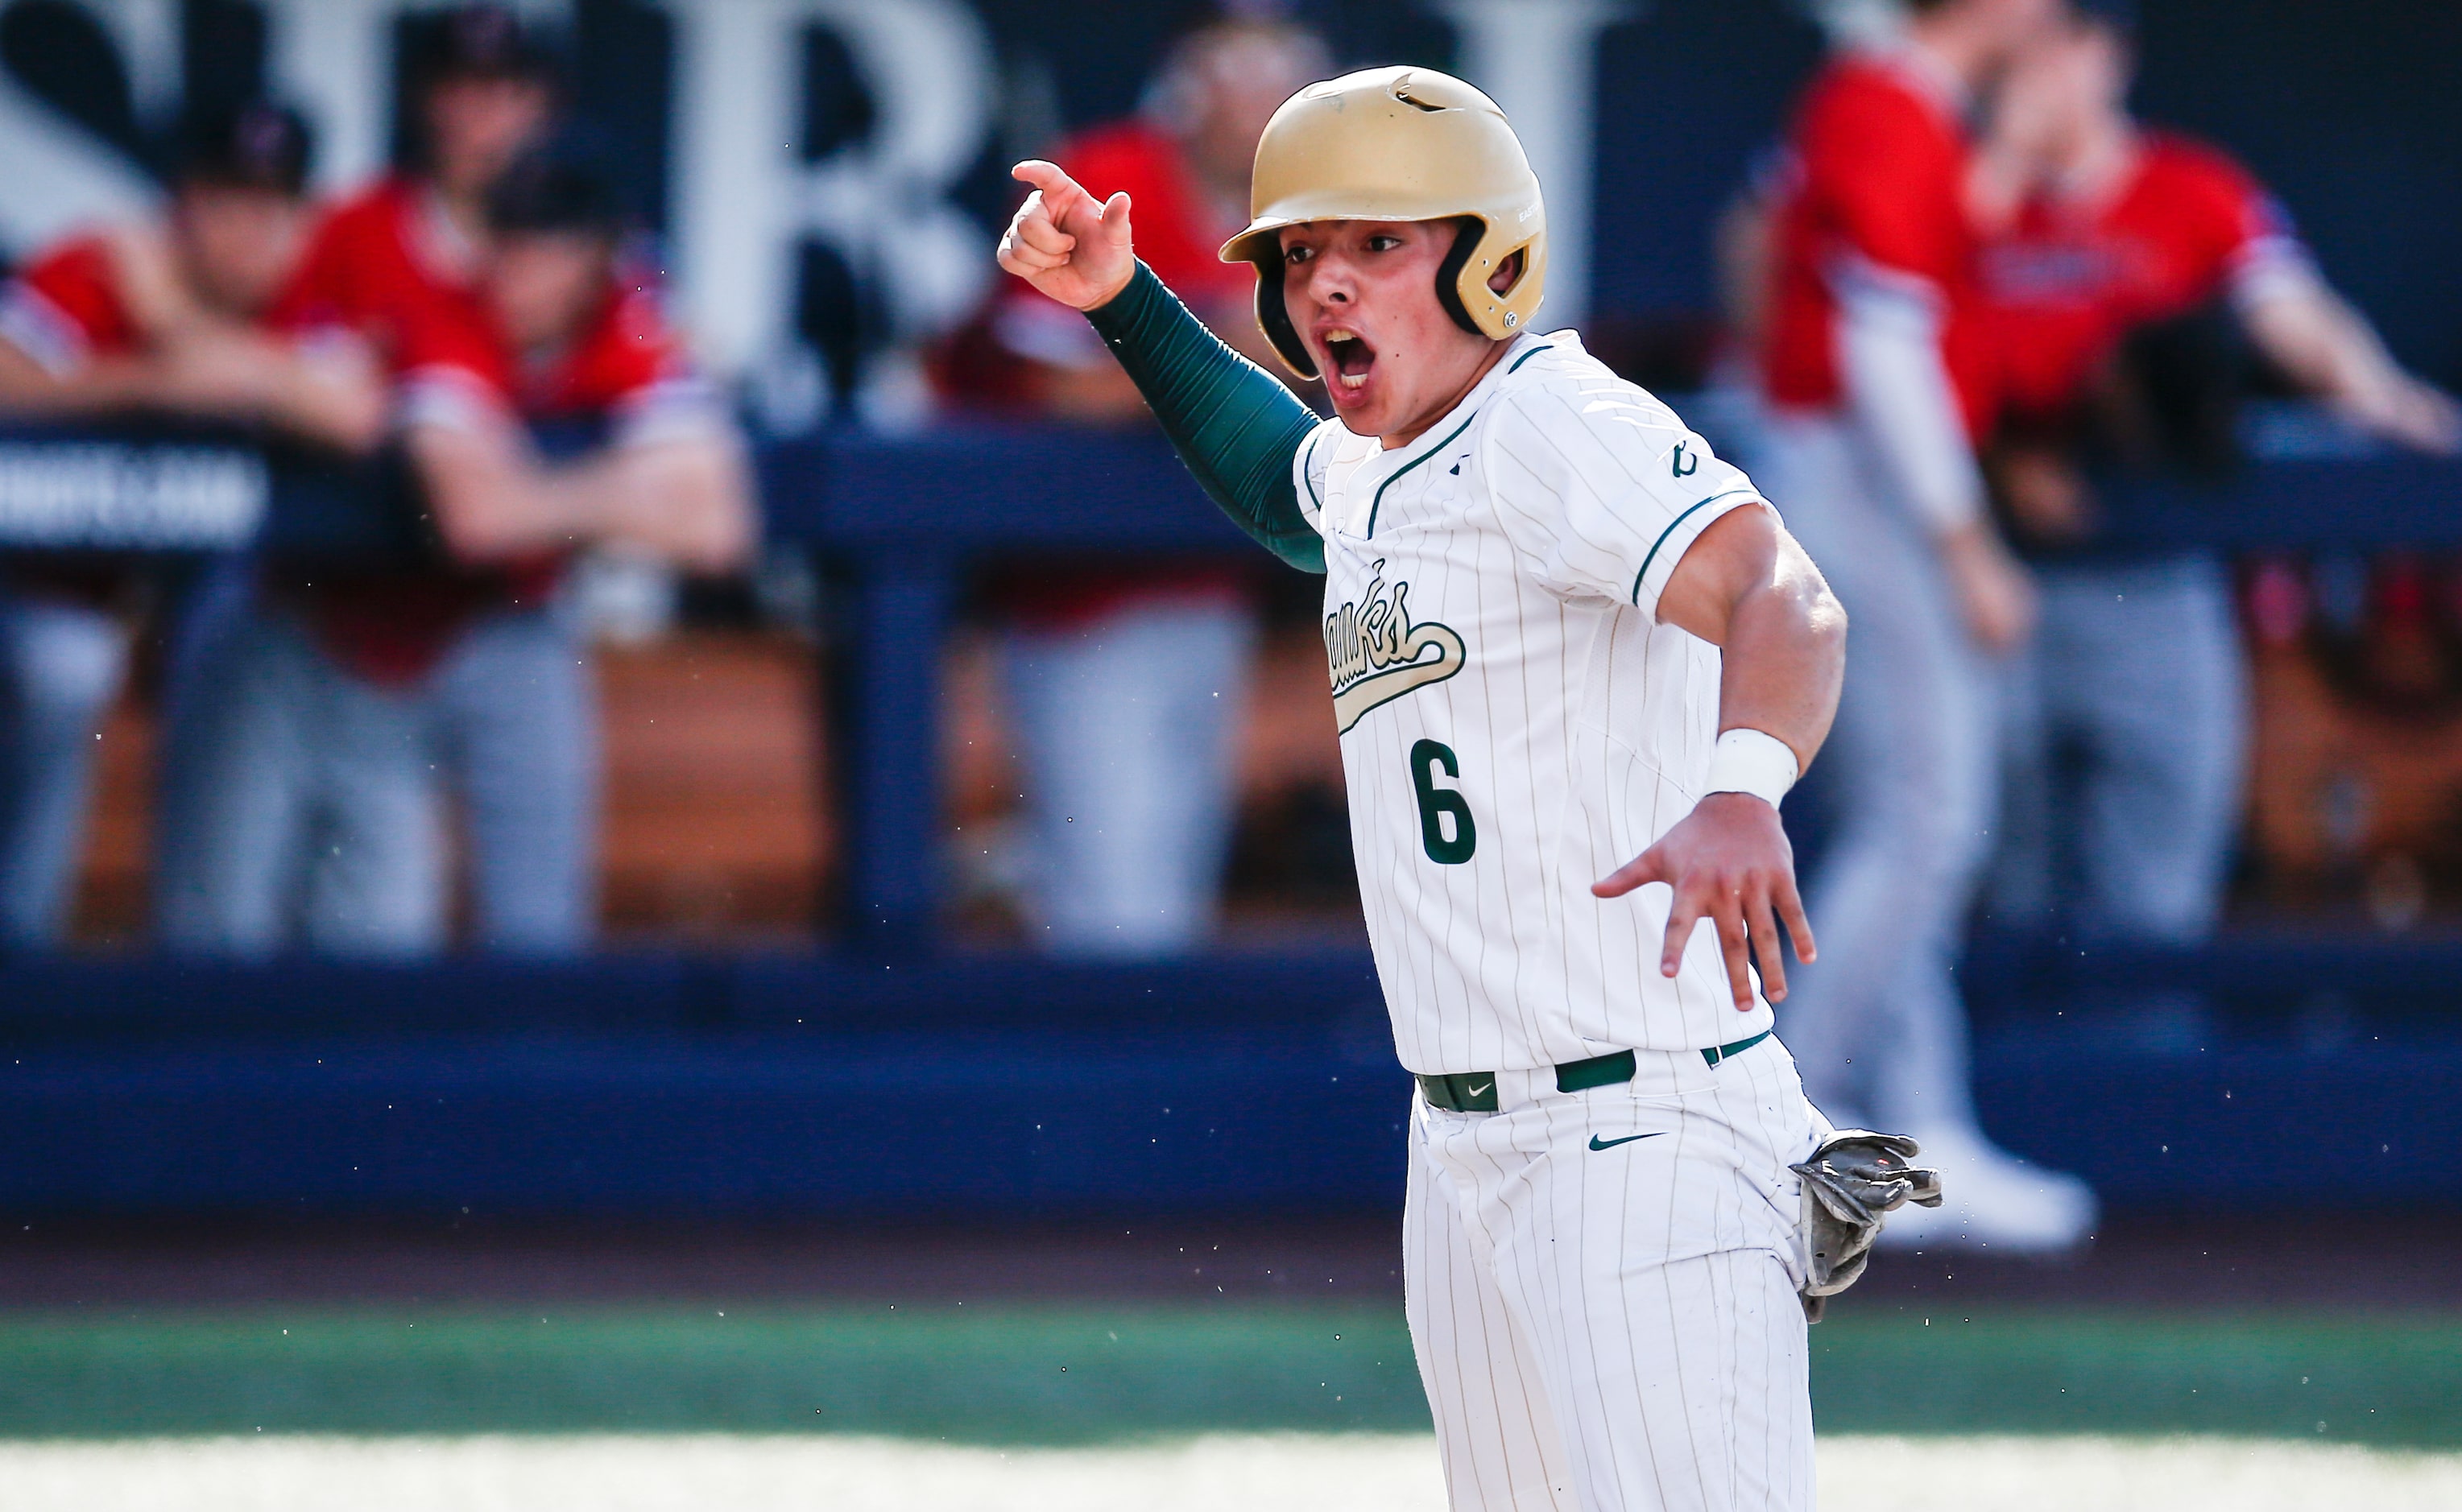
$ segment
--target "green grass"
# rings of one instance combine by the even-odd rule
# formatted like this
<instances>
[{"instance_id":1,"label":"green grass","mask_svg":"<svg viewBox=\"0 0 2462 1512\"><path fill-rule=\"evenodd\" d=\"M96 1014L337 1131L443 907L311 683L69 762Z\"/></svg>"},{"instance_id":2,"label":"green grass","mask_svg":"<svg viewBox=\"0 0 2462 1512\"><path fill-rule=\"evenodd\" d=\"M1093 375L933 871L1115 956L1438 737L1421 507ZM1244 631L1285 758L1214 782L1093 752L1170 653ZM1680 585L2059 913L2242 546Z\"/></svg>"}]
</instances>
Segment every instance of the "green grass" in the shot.
<instances>
[{"instance_id":1,"label":"green grass","mask_svg":"<svg viewBox=\"0 0 2462 1512\"><path fill-rule=\"evenodd\" d=\"M881 1308L788 1310L631 1308L540 1313L421 1312L413 1316L270 1312L248 1317L0 1320L0 1436L313 1432L833 1431L1001 1442L1086 1443L1139 1433L1286 1429L1425 1428L1427 1417L1398 1312L1393 1310L937 1309L920 1313Z\"/></svg>"},{"instance_id":2,"label":"green grass","mask_svg":"<svg viewBox=\"0 0 2462 1512\"><path fill-rule=\"evenodd\" d=\"M266 1311L245 1314L0 1314L0 1437L304 1432L349 1434L619 1431L845 1432L991 1442L1064 1444L1197 1431L1424 1430L1428 1418L1396 1308L1083 1307L736 1309L627 1307L549 1311ZM2462 1317L2253 1318L2043 1311L1976 1318L1845 1315L1814 1331L1816 1412L1825 1430L1931 1433L2214 1433L2427 1446L2462 1446Z\"/></svg>"},{"instance_id":3,"label":"green grass","mask_svg":"<svg viewBox=\"0 0 2462 1512\"><path fill-rule=\"evenodd\" d=\"M1894 1433L2205 1434L2311 1438L2418 1447L2462 1446L2462 1318L2223 1316L2042 1310L1974 1316L1841 1317L1813 1330L1816 1420L1825 1431Z\"/></svg>"}]
</instances>

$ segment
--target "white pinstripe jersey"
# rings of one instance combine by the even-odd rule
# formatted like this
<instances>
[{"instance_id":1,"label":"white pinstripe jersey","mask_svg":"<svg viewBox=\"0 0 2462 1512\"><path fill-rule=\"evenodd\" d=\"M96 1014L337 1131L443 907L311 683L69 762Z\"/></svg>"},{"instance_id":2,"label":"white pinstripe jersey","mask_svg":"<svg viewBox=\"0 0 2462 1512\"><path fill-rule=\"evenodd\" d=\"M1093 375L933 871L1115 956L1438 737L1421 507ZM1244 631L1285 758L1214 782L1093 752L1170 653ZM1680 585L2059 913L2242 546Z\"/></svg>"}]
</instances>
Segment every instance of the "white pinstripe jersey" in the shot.
<instances>
[{"instance_id":1,"label":"white pinstripe jersey","mask_svg":"<svg viewBox=\"0 0 2462 1512\"><path fill-rule=\"evenodd\" d=\"M1458 407L1408 446L1388 450L1330 420L1313 434L1293 463L1302 507L1326 539L1325 627L1366 920L1404 1067L1418 1074L1535 1068L1629 1049L1684 1050L1733 1042L1771 1027L1768 1004L1736 1012L1712 926L1700 925L1673 981L1657 966L1672 889L1657 883L1621 900L1595 900L1588 885L1639 854L1692 809L1706 782L1719 709L1719 650L1655 617L1657 597L1694 539L1729 509L1761 501L1752 483L1648 393L1613 374L1568 332L1521 336Z\"/></svg>"}]
</instances>

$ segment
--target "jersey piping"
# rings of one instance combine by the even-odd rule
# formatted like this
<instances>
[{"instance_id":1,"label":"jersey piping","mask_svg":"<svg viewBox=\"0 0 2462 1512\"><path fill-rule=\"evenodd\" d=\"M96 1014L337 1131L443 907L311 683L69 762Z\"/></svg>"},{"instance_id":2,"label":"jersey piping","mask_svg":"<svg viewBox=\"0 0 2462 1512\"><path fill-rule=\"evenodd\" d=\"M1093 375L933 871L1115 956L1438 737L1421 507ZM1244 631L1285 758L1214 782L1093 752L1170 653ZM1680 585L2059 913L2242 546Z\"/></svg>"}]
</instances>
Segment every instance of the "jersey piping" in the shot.
<instances>
[{"instance_id":1,"label":"jersey piping","mask_svg":"<svg viewBox=\"0 0 2462 1512\"><path fill-rule=\"evenodd\" d=\"M1426 452L1407 462L1380 483L1372 500L1371 512L1364 534L1366 539L1373 539L1376 521L1386 490L1420 464L1444 452L1453 440L1459 437L1477 417L1479 412L1475 410L1465 416L1458 425Z\"/></svg>"},{"instance_id":2,"label":"jersey piping","mask_svg":"<svg viewBox=\"0 0 2462 1512\"><path fill-rule=\"evenodd\" d=\"M1653 543L1635 577L1631 599L1636 607L1639 604L1639 595L1657 554L1671 537L1694 515L1712 504L1740 495L1756 493L1753 489L1739 488L1727 490L1704 499L1691 506L1668 524Z\"/></svg>"},{"instance_id":3,"label":"jersey piping","mask_svg":"<svg viewBox=\"0 0 2462 1512\"><path fill-rule=\"evenodd\" d=\"M1473 422L1479 413L1475 410L1430 451L1407 463L1380 484L1373 499L1365 536L1372 540L1377 516L1385 490L1420 463L1440 453ZM1540 341L1510 362L1504 373L1510 375L1532 359L1552 349L1548 344ZM1314 486L1304 462L1301 476L1307 480L1314 499ZM1312 437L1310 444L1310 456L1312 459L1314 441Z\"/></svg>"}]
</instances>

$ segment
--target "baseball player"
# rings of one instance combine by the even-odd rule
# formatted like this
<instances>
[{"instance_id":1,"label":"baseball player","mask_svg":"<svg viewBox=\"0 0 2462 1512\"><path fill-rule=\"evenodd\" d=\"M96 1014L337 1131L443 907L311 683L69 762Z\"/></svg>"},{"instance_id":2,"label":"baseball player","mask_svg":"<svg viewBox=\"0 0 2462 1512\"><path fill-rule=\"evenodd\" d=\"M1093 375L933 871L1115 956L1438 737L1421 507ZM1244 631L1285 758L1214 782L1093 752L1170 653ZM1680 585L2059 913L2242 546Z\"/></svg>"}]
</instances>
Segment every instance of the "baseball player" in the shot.
<instances>
[{"instance_id":1,"label":"baseball player","mask_svg":"<svg viewBox=\"0 0 2462 1512\"><path fill-rule=\"evenodd\" d=\"M2205 551L2122 546L2100 535L2093 493L2075 469L2081 448L2114 450L2109 410L2134 336L2151 336L2165 352L2230 346L2221 313L2274 368L2363 429L2431 454L2462 452L2462 409L2392 361L2366 321L2327 285L2281 207L2242 166L2213 146L2134 122L2125 106L2133 65L2134 12L2126 0L2076 0L2075 12L2023 65L2051 82L2037 189L2008 232L1986 246L1979 278L1998 353L2002 414L1994 455L2000 502L2034 560L2043 605L2037 641L2000 688L2009 774L1991 898L1995 914L2048 923L2053 906L2099 938L2193 946L2210 936L2218 916L2240 807L2248 678L2226 563ZM2230 359L2190 364L2170 355L2164 377L2192 401L2167 394L2166 410L2228 408L2195 401L2233 383Z\"/></svg>"},{"instance_id":2,"label":"baseball player","mask_svg":"<svg viewBox=\"0 0 2462 1512\"><path fill-rule=\"evenodd\" d=\"M1320 424L1279 382L1215 339L1133 255L1129 197L1097 202L1051 163L1019 164L1030 194L1001 244L1002 266L1091 319L1213 498L1278 557L1327 578L1324 626L1367 921L1403 1065L1415 1075L1406 1219L1407 1311L1456 1508L1798 1508L1813 1499L1803 1292L1841 1282L1831 1216L1851 1218L1850 1248L1909 1188L1902 1157L1866 1147L1864 1201L1805 1205L1805 1186L1832 1189L1836 1152L1771 1029L1770 1000L1784 996L1779 923L1813 955L1776 805L1824 738L1839 693L1846 621L1819 574L1748 479L1656 400L1588 356L1572 331L1534 332L1548 251L1541 189L1501 111L1469 84L1425 68L1380 68L1308 86L1277 111L1257 148L1250 224L1221 253L1258 267L1257 316L1275 351L1302 375L1325 375L1336 416Z\"/></svg>"},{"instance_id":3,"label":"baseball player","mask_svg":"<svg viewBox=\"0 0 2462 1512\"><path fill-rule=\"evenodd\" d=\"M188 675L212 695L186 698L176 727L179 781L166 787L157 891L161 935L174 949L251 955L304 943L340 953L400 955L441 948L451 926L440 812L449 782L463 811L475 937L493 949L549 954L579 948L592 930L597 718L580 625L559 591L577 550L602 545L707 572L734 569L751 549L755 526L748 482L725 411L666 326L649 279L623 252L623 217L611 188L586 166L551 158L517 164L487 195L489 247L463 313L379 278L370 284L419 315L385 343L400 446L443 547L435 558L339 563L298 552L271 552L258 564L251 596L216 633ZM531 425L601 431L590 451L551 463L532 446Z\"/></svg>"},{"instance_id":4,"label":"baseball player","mask_svg":"<svg viewBox=\"0 0 2462 1512\"><path fill-rule=\"evenodd\" d=\"M297 341L280 331L270 310L298 263L313 208L306 193L313 144L306 124L290 111L257 100L205 113L185 128L162 219L80 232L30 257L0 288L0 412L32 418L178 415L265 425L296 441L345 453L372 446L384 421L384 394L371 366L344 343ZM68 930L104 714L121 688L131 650L130 622L145 600L153 572L135 555L10 553L0 567L0 940L14 948L57 948Z\"/></svg>"},{"instance_id":5,"label":"baseball player","mask_svg":"<svg viewBox=\"0 0 2462 1512\"><path fill-rule=\"evenodd\" d=\"M2008 66L2054 13L2053 0L1907 0L1904 29L1883 44L1847 47L1807 85L1789 134L1759 362L1767 413L1757 463L1858 623L1856 673L1839 713L1828 775L1836 830L1809 882L1829 948L1784 1012L1810 1093L1840 1118L1886 1120L1915 1135L1954 1184L1954 1207L1893 1230L1891 1239L2028 1252L2064 1252L2090 1237L2098 1204L2084 1181L2017 1160L1984 1136L1970 1087L1966 1010L1954 970L1996 807L1996 683L2032 621L2033 590L1987 515L1972 437L1993 412L1995 361L1976 286L1976 228L2004 219L2025 178L2010 148L2025 132L1999 133L1978 152L1964 124L1976 99L1997 86L1998 110L2023 117L2030 97L2006 84Z\"/></svg>"}]
</instances>

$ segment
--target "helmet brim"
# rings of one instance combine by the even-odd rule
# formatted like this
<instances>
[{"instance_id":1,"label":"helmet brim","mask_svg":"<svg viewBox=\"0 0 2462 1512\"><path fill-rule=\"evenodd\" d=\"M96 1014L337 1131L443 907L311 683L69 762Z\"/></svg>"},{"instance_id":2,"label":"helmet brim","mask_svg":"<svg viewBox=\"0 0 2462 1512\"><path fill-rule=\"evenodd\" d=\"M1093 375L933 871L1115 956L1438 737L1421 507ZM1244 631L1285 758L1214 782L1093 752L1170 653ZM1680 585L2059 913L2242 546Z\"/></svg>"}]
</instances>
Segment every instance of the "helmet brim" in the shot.
<instances>
[{"instance_id":1,"label":"helmet brim","mask_svg":"<svg viewBox=\"0 0 2462 1512\"><path fill-rule=\"evenodd\" d=\"M1340 203L1322 207L1285 202L1275 206L1274 212L1259 216L1220 248L1220 260L1226 263L1256 262L1279 255L1278 232L1290 226L1329 222L1374 222L1417 223L1458 220L1466 217L1486 222L1490 218L1479 211L1438 202L1399 202L1362 205L1357 194L1339 192L1325 197Z\"/></svg>"}]
</instances>

